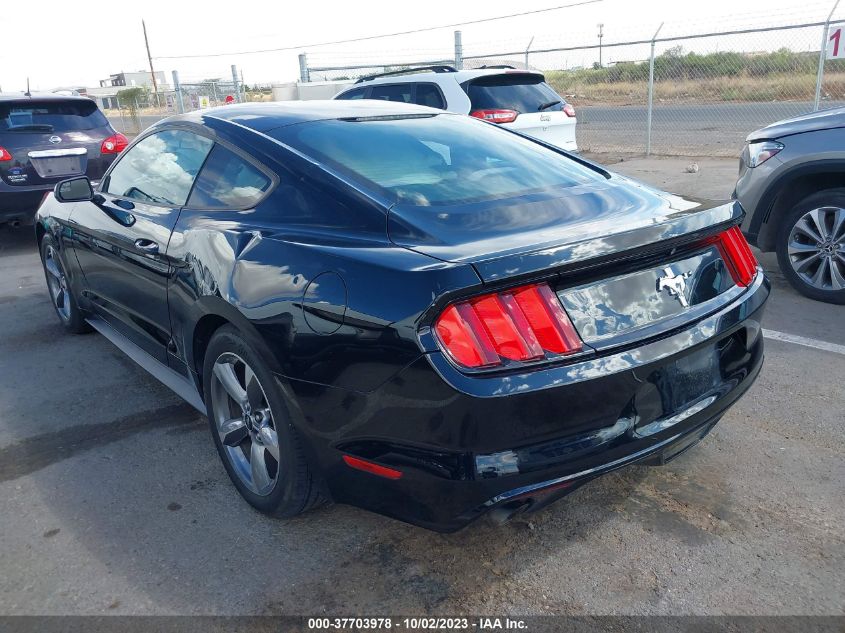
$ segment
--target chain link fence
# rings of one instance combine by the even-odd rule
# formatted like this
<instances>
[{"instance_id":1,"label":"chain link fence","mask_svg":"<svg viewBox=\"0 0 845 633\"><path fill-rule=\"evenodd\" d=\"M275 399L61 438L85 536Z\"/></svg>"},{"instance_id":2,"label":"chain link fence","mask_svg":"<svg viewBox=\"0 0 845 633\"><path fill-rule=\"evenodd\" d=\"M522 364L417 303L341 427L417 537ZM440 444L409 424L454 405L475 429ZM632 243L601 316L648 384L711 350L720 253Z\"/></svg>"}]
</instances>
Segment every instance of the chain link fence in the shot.
<instances>
[{"instance_id":1,"label":"chain link fence","mask_svg":"<svg viewBox=\"0 0 845 633\"><path fill-rule=\"evenodd\" d=\"M737 156L748 133L775 121L817 109L845 105L845 59L831 59L832 36L845 22L823 14L810 22L804 12L775 26L742 26L741 19L714 31L702 32L691 25L628 27L627 38L586 41L586 34L504 41L467 43L465 36L456 31L454 41L438 35L442 47L388 54L383 51L339 53L323 52L300 55L301 81L354 81L361 76L434 64L451 64L464 69L501 64L541 71L558 93L575 106L578 117L578 144L582 151L701 156Z\"/></svg>"},{"instance_id":2,"label":"chain link fence","mask_svg":"<svg viewBox=\"0 0 845 633\"><path fill-rule=\"evenodd\" d=\"M126 89L118 92L114 100L115 107L105 110L116 129L129 136L134 136L161 119L171 115L205 109L233 103L270 100L271 90L270 85L247 87L234 64L230 69L230 79L222 77L182 80L178 71L172 71L172 85L163 86L156 91L146 87Z\"/></svg>"},{"instance_id":3,"label":"chain link fence","mask_svg":"<svg viewBox=\"0 0 845 633\"><path fill-rule=\"evenodd\" d=\"M316 46L299 55L299 81L248 86L235 65L227 69L217 56L184 62L184 75L172 70L172 83L157 93L129 102L122 100L108 112L117 128L132 136L164 116L235 102L329 98L361 77L421 66L446 64L465 69L499 65L541 71L556 91L575 107L578 119L577 136L580 150L599 153L710 156L737 156L748 133L772 122L816 109L845 105L845 20L831 12L831 0L810 0L798 8L774 10L764 17L757 13L714 16L698 23L628 24L614 30L599 23L598 30L493 39L442 30L395 37L376 49L371 43L345 44L342 51L329 45ZM258 55L234 57L247 63L257 76L281 65L278 53L258 51ZM484 32L480 27L473 27L475 35Z\"/></svg>"}]
</instances>

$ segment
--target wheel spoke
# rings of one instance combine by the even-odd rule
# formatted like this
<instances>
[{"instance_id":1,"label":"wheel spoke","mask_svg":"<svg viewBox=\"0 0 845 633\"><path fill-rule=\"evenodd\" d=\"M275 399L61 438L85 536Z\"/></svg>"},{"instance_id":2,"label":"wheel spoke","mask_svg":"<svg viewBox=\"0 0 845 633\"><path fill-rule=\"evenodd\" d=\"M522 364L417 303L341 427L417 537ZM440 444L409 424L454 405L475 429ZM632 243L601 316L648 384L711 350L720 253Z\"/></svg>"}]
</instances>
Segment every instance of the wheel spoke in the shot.
<instances>
[{"instance_id":1,"label":"wheel spoke","mask_svg":"<svg viewBox=\"0 0 845 633\"><path fill-rule=\"evenodd\" d=\"M260 491L267 487L272 482L267 469L267 465L265 459L265 447L253 440L251 451L250 460L250 467L253 483L257 490Z\"/></svg>"},{"instance_id":2,"label":"wheel spoke","mask_svg":"<svg viewBox=\"0 0 845 633\"><path fill-rule=\"evenodd\" d=\"M49 274L53 276L56 280L60 280L62 276L61 272L58 267L54 258L49 256L45 261L45 267Z\"/></svg>"},{"instance_id":3,"label":"wheel spoke","mask_svg":"<svg viewBox=\"0 0 845 633\"><path fill-rule=\"evenodd\" d=\"M845 289L845 266L840 265L836 260L831 259L829 262L832 286L834 290L840 290Z\"/></svg>"},{"instance_id":4,"label":"wheel spoke","mask_svg":"<svg viewBox=\"0 0 845 633\"><path fill-rule=\"evenodd\" d=\"M62 289L60 285L56 282L54 283L48 283L48 288L55 307L59 307L59 299Z\"/></svg>"},{"instance_id":5,"label":"wheel spoke","mask_svg":"<svg viewBox=\"0 0 845 633\"><path fill-rule=\"evenodd\" d=\"M834 215L833 226L832 230L830 234L832 239L836 243L845 243L845 209L837 208Z\"/></svg>"},{"instance_id":6,"label":"wheel spoke","mask_svg":"<svg viewBox=\"0 0 845 633\"><path fill-rule=\"evenodd\" d=\"M828 236L828 231L825 220L826 213L825 209L815 209L808 214L822 239L820 241L826 240Z\"/></svg>"},{"instance_id":7,"label":"wheel spoke","mask_svg":"<svg viewBox=\"0 0 845 633\"><path fill-rule=\"evenodd\" d=\"M276 431L272 428L268 426L265 426L260 429L259 434L265 449L270 453L277 463L279 463L279 452L278 437Z\"/></svg>"},{"instance_id":8,"label":"wheel spoke","mask_svg":"<svg viewBox=\"0 0 845 633\"><path fill-rule=\"evenodd\" d=\"M817 251L810 256L800 261L794 262L794 267L796 271L800 273L804 273L809 266L820 259L820 255Z\"/></svg>"},{"instance_id":9,"label":"wheel spoke","mask_svg":"<svg viewBox=\"0 0 845 633\"><path fill-rule=\"evenodd\" d=\"M824 240L814 226L813 227L808 219L809 213L800 219L795 225L794 230L799 232L805 235L817 243L822 243Z\"/></svg>"},{"instance_id":10,"label":"wheel spoke","mask_svg":"<svg viewBox=\"0 0 845 633\"><path fill-rule=\"evenodd\" d=\"M806 244L793 240L788 243L788 252L790 255L801 254L813 253L817 253L819 250L818 246L814 244Z\"/></svg>"},{"instance_id":11,"label":"wheel spoke","mask_svg":"<svg viewBox=\"0 0 845 633\"><path fill-rule=\"evenodd\" d=\"M235 418L225 421L220 427L219 431L222 443L227 446L233 447L238 445L247 437L249 433L242 418Z\"/></svg>"},{"instance_id":12,"label":"wheel spoke","mask_svg":"<svg viewBox=\"0 0 845 633\"><path fill-rule=\"evenodd\" d=\"M245 374L246 396L253 410L256 410L260 408L264 405L264 396L260 385L254 373L250 367L246 364L245 369Z\"/></svg>"},{"instance_id":13,"label":"wheel spoke","mask_svg":"<svg viewBox=\"0 0 845 633\"><path fill-rule=\"evenodd\" d=\"M818 268L812 278L812 283L815 287L819 288L823 288L824 272L828 269L829 265L829 261L826 257L824 258L820 258L820 264Z\"/></svg>"},{"instance_id":14,"label":"wheel spoke","mask_svg":"<svg viewBox=\"0 0 845 633\"><path fill-rule=\"evenodd\" d=\"M222 362L218 361L214 366L213 372L225 390L233 400L242 406L247 403L247 396L246 392L239 382L234 370L233 364L226 362Z\"/></svg>"}]
</instances>

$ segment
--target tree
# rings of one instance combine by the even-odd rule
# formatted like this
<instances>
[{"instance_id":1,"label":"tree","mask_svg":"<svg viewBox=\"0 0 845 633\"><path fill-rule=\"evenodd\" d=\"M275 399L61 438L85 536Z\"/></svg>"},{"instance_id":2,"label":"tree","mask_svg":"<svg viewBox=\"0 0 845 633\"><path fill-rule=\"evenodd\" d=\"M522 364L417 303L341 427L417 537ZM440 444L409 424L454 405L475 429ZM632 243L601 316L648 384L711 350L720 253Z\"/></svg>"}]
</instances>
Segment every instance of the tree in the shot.
<instances>
[{"instance_id":1,"label":"tree","mask_svg":"<svg viewBox=\"0 0 845 633\"><path fill-rule=\"evenodd\" d=\"M149 104L149 89L145 87L140 87L136 86L118 91L117 96L118 104L121 108L125 107L129 110L129 114L136 130L140 131L140 123L138 111L141 106Z\"/></svg>"},{"instance_id":2,"label":"tree","mask_svg":"<svg viewBox=\"0 0 845 633\"><path fill-rule=\"evenodd\" d=\"M149 91L146 87L136 87L123 89L117 92L118 101L120 105L129 109L130 113L133 117L137 115L137 111L141 104L147 104Z\"/></svg>"}]
</instances>

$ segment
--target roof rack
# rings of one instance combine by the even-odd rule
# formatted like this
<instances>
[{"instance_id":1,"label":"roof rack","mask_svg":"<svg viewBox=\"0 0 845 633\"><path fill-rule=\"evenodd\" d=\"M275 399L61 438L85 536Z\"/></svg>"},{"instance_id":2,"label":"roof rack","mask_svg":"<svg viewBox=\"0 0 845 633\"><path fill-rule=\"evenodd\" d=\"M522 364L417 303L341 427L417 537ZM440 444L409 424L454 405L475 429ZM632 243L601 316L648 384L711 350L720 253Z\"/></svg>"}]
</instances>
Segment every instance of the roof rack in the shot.
<instances>
[{"instance_id":1,"label":"roof rack","mask_svg":"<svg viewBox=\"0 0 845 633\"><path fill-rule=\"evenodd\" d=\"M360 77L355 83L361 83L365 81L369 81L380 77L401 75L415 73L421 71L432 71L436 73L447 73L458 72L453 66L440 64L442 65L433 65L412 67L400 70L392 71L365 76Z\"/></svg>"},{"instance_id":2,"label":"roof rack","mask_svg":"<svg viewBox=\"0 0 845 633\"><path fill-rule=\"evenodd\" d=\"M498 65L483 65L478 68L479 69L512 69L516 70L516 67L509 65L504 64L500 64Z\"/></svg>"}]
</instances>

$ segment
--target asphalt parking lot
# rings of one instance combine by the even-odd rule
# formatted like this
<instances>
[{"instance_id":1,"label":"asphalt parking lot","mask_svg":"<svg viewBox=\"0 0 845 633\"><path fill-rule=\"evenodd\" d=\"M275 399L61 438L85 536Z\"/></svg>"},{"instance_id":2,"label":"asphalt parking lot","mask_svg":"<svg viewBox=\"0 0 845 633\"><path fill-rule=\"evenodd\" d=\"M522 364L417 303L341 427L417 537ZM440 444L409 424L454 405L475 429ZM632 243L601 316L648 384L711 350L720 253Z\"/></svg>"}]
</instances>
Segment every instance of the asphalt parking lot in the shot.
<instances>
[{"instance_id":1,"label":"asphalt parking lot","mask_svg":"<svg viewBox=\"0 0 845 633\"><path fill-rule=\"evenodd\" d=\"M842 440L845 421L845 308L805 300L788 286L769 255L762 258L774 288L764 325L773 337L766 341L766 362L758 381L701 445L663 468L633 467L593 482L544 511L498 527L482 521L456 534L440 535L346 506L330 506L290 521L271 520L250 509L232 487L217 456L205 420L98 335L66 336L51 308L31 230L0 228L0 537L0 614L420 614L424 613L591 614L845 614L845 451ZM829 351L778 340L777 332L834 344ZM648 178L648 168L628 161L618 166ZM681 176L660 177L660 164L654 170L657 185ZM701 187L710 191L733 183L721 181Z\"/></svg>"}]
</instances>

